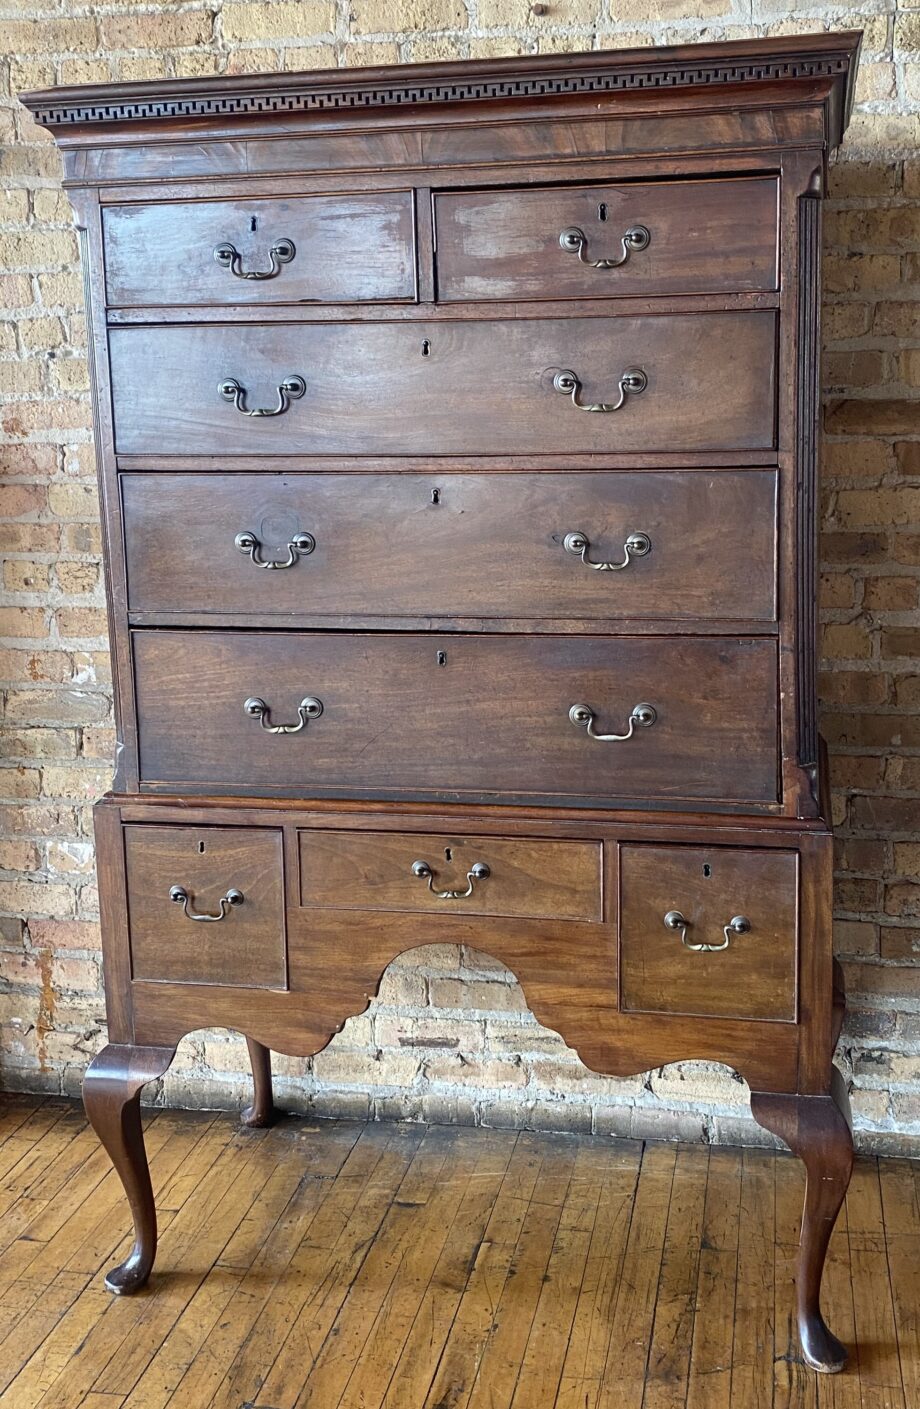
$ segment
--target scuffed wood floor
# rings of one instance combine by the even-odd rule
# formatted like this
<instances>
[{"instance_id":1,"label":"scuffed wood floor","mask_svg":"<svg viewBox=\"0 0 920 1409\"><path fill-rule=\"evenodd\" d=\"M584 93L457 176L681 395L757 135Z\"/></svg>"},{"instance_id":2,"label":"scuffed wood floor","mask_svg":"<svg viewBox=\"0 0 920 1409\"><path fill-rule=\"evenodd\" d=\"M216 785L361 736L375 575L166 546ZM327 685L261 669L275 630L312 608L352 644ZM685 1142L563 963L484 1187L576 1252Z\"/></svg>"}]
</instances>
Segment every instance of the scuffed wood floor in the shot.
<instances>
[{"instance_id":1,"label":"scuffed wood floor","mask_svg":"<svg viewBox=\"0 0 920 1409\"><path fill-rule=\"evenodd\" d=\"M913 1409L920 1404L920 1163L861 1159L834 1239L825 1283L828 1320L854 1351L850 1370L841 1377L817 1378L799 1362L792 1323L794 1258L803 1175L792 1157L764 1152L408 1125L284 1120L271 1131L242 1130L230 1117L166 1112L150 1116L146 1133L160 1212L161 1252L148 1290L132 1299L114 1299L102 1288L102 1271L128 1250L127 1209L119 1185L77 1104L0 1095L0 1409L546 1409L794 1409Z\"/></svg>"}]
</instances>

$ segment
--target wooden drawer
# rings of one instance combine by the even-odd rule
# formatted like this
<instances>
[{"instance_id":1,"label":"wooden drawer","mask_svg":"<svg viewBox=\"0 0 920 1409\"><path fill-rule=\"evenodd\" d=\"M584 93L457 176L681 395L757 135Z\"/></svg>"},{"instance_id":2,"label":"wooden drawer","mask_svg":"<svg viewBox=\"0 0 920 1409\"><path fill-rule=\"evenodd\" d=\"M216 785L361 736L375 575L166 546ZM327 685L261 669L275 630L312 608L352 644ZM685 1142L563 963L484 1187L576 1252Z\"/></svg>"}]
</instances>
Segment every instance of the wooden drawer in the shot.
<instances>
[{"instance_id":1,"label":"wooden drawer","mask_svg":"<svg viewBox=\"0 0 920 1409\"><path fill-rule=\"evenodd\" d=\"M601 844L590 842L443 835L309 830L300 834L301 904L305 906L388 911L455 913L584 921L602 920Z\"/></svg>"},{"instance_id":2,"label":"wooden drawer","mask_svg":"<svg viewBox=\"0 0 920 1409\"><path fill-rule=\"evenodd\" d=\"M617 185L558 186L549 188L438 193L434 198L439 300L580 298L731 291L771 291L778 287L778 181L771 177L621 183ZM615 261L611 267L595 267L598 261Z\"/></svg>"},{"instance_id":3,"label":"wooden drawer","mask_svg":"<svg viewBox=\"0 0 920 1409\"><path fill-rule=\"evenodd\" d=\"M415 299L414 216L410 191L369 194L135 204L106 207L103 214L107 297L110 305L234 305ZM244 275L274 271L273 277L253 279Z\"/></svg>"},{"instance_id":4,"label":"wooden drawer","mask_svg":"<svg viewBox=\"0 0 920 1409\"><path fill-rule=\"evenodd\" d=\"M620 848L620 960L622 1008L633 1011L788 1021L796 1020L798 861L796 852L631 844ZM714 949L697 951L686 946L697 944L713 945Z\"/></svg>"},{"instance_id":5,"label":"wooden drawer","mask_svg":"<svg viewBox=\"0 0 920 1409\"><path fill-rule=\"evenodd\" d=\"M140 631L133 634L142 782L267 794L389 796L435 795L441 798L629 798L775 801L777 796L776 645L771 639L431 634ZM589 738L586 716L569 717L576 704L594 711L594 731L632 735L619 743ZM658 713L653 725L630 721L635 708L648 703ZM264 725L297 726L297 733L270 734ZM267 713L245 705L255 698L265 702Z\"/></svg>"},{"instance_id":6,"label":"wooden drawer","mask_svg":"<svg viewBox=\"0 0 920 1409\"><path fill-rule=\"evenodd\" d=\"M628 318L521 319L513 321L403 322L130 328L110 329L116 447L121 453L202 454L474 455L751 449L773 447L775 432L775 314L769 310ZM624 405L610 413L587 414L573 403L567 380L558 391L554 378L570 370L579 380L578 398L586 404ZM648 380L642 392L623 392L619 381L634 368ZM242 415L242 410L285 410L271 417ZM292 399L281 385L300 391Z\"/></svg>"},{"instance_id":7,"label":"wooden drawer","mask_svg":"<svg viewBox=\"0 0 920 1409\"><path fill-rule=\"evenodd\" d=\"M282 837L281 830L178 826L128 825L124 834L133 979L280 989L286 985L286 961ZM222 917L208 920L193 916Z\"/></svg>"},{"instance_id":8,"label":"wooden drawer","mask_svg":"<svg viewBox=\"0 0 920 1409\"><path fill-rule=\"evenodd\" d=\"M146 613L213 613L347 616L625 619L775 619L776 474L774 470L518 475L300 475L125 474L122 481L130 610ZM585 563L628 563L621 571L594 570Z\"/></svg>"}]
</instances>

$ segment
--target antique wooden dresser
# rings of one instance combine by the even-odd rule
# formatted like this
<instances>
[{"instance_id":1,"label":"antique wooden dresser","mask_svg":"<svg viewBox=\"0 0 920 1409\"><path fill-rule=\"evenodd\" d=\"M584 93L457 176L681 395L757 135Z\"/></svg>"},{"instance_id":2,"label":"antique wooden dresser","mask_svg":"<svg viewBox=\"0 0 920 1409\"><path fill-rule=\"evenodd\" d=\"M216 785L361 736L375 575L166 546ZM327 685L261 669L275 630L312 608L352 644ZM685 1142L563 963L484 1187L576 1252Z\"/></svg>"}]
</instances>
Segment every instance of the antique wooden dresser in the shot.
<instances>
[{"instance_id":1,"label":"antique wooden dresser","mask_svg":"<svg viewBox=\"0 0 920 1409\"><path fill-rule=\"evenodd\" d=\"M808 1167L797 1308L804 1356L817 1370L840 1370L846 1357L818 1309L823 1258L853 1160L845 1089L831 1062L845 1001L831 954L831 836L815 721L815 529L820 211L826 164L849 115L859 35L835 34L657 50L59 89L24 100L59 142L84 244L119 736L116 785L96 810L110 1043L86 1073L86 1107L126 1186L137 1244L106 1282L117 1293L141 1287L153 1264L157 1225L139 1118L140 1088L165 1071L183 1034L216 1025L246 1034L255 1072L254 1123L272 1116L269 1052L313 1054L370 999L388 962L422 942L463 942L494 954L519 976L534 1012L600 1073L629 1074L682 1058L723 1061L749 1082L755 1119L790 1145Z\"/></svg>"}]
</instances>

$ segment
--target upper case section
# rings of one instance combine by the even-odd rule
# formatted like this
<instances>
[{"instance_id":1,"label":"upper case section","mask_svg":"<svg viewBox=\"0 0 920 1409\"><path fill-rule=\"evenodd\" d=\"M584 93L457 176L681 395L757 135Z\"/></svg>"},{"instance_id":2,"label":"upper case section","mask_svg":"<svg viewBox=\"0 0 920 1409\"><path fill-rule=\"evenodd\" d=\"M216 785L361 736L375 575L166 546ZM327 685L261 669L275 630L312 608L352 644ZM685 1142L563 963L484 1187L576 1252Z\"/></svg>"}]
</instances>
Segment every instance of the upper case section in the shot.
<instances>
[{"instance_id":1,"label":"upper case section","mask_svg":"<svg viewBox=\"0 0 920 1409\"><path fill-rule=\"evenodd\" d=\"M775 148L805 142L831 149L839 143L849 115L860 33L848 32L662 48L288 74L247 75L59 88L24 95L23 102L69 151L67 177L72 184L274 174L341 169L440 168L489 161L533 163L556 157L585 159L711 149ZM540 120L547 115L573 121L561 147ZM354 132L368 133L370 109L374 137L355 144ZM699 115L691 127L685 120L690 109ZM278 142L248 141L274 135Z\"/></svg>"}]
</instances>

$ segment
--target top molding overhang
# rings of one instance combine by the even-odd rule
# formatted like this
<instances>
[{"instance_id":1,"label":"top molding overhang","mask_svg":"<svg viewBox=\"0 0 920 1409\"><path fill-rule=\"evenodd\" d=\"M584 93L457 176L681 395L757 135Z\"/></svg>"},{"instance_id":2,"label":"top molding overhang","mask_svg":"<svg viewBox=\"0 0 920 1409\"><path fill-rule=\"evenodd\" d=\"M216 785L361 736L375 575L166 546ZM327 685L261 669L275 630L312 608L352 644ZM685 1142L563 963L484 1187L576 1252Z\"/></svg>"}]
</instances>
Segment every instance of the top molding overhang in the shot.
<instances>
[{"instance_id":1,"label":"top molding overhang","mask_svg":"<svg viewBox=\"0 0 920 1409\"><path fill-rule=\"evenodd\" d=\"M842 32L645 49L592 51L584 53L305 72L83 85L23 93L22 101L39 123L60 138L77 129L102 129L109 124L189 123L197 120L373 110L377 108L431 108L479 101L492 103L557 96L680 90L780 84L802 80L827 82L827 143L831 149L840 143L850 115L861 31Z\"/></svg>"}]
</instances>

